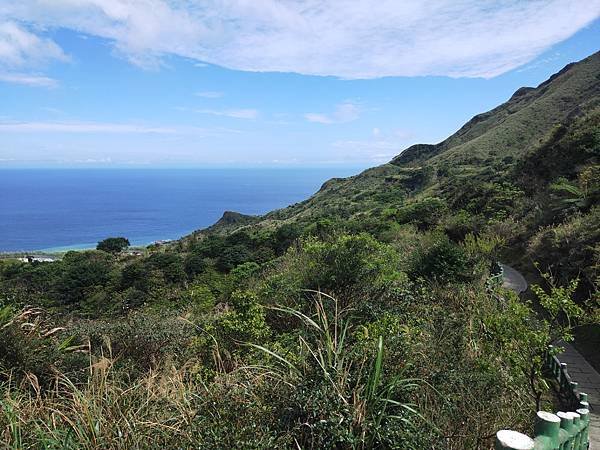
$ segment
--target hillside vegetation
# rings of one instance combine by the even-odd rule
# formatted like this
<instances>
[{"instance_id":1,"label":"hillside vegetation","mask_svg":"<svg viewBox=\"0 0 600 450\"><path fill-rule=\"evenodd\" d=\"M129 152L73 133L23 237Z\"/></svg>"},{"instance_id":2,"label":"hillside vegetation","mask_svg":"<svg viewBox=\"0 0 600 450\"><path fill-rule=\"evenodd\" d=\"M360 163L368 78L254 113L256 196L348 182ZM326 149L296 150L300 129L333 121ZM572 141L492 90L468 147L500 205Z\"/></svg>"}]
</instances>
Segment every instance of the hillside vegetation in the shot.
<instances>
[{"instance_id":1,"label":"hillside vegetation","mask_svg":"<svg viewBox=\"0 0 600 450\"><path fill-rule=\"evenodd\" d=\"M126 239L107 239L94 251L67 253L59 262L27 264L14 260L0 260L0 440L9 448L339 448L450 449L489 448L495 431L502 428L529 430L534 411L554 402L541 366L548 344L571 339L576 325L597 323L600 266L600 53L567 67L537 88L520 88L507 103L478 116L441 144L412 146L390 162L350 178L329 180L311 199L257 218L228 211L217 224L167 245L149 247L142 256L124 252ZM532 267L535 261L543 275L533 304L501 288L490 275L497 259Z\"/></svg>"}]
</instances>

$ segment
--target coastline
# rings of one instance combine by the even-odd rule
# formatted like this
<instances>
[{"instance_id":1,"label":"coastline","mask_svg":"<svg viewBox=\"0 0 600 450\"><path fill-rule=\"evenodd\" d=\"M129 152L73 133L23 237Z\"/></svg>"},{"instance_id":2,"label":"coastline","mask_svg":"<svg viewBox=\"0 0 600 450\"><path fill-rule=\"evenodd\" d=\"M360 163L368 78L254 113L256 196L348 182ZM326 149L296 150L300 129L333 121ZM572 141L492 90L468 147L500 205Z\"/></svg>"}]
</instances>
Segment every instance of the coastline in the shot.
<instances>
[{"instance_id":1,"label":"coastline","mask_svg":"<svg viewBox=\"0 0 600 450\"><path fill-rule=\"evenodd\" d=\"M29 255L53 255L51 256L63 255L70 251L82 251L95 250L98 243L87 243L85 244L74 244L70 245L49 247L41 249L29 250L0 250L0 258L11 257L17 257ZM155 241L140 243L137 241L128 247L131 250L139 250L147 248L148 246L160 241L161 240L153 240ZM166 243L172 240L170 239L165 240Z\"/></svg>"}]
</instances>

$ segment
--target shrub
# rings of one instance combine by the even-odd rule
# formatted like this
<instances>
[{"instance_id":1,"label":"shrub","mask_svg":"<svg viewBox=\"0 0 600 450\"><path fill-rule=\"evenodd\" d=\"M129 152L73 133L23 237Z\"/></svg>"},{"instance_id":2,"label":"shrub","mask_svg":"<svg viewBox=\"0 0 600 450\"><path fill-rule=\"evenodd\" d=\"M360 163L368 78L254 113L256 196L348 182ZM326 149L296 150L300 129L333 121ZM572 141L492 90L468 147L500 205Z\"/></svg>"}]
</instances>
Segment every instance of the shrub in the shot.
<instances>
[{"instance_id":1,"label":"shrub","mask_svg":"<svg viewBox=\"0 0 600 450\"><path fill-rule=\"evenodd\" d=\"M140 375L146 370L157 367L167 359L175 361L185 359L188 346L195 334L193 326L187 322L177 317L165 317L164 312L160 315L138 312L133 312L123 319L113 319L109 321L98 320L80 323L72 329L77 339L81 343L89 342L93 352L97 355L111 356L129 369L132 376Z\"/></svg>"},{"instance_id":2,"label":"shrub","mask_svg":"<svg viewBox=\"0 0 600 450\"><path fill-rule=\"evenodd\" d=\"M421 229L428 229L438 224L447 211L447 206L445 200L435 197L428 197L423 199L406 205L398 209L396 216L399 223L414 223Z\"/></svg>"},{"instance_id":3,"label":"shrub","mask_svg":"<svg viewBox=\"0 0 600 450\"><path fill-rule=\"evenodd\" d=\"M182 258L178 254L167 252L163 253L154 253L148 258L147 263L149 267L159 270L163 275L166 282L171 283L177 283L186 279L186 275Z\"/></svg>"},{"instance_id":4,"label":"shrub","mask_svg":"<svg viewBox=\"0 0 600 450\"><path fill-rule=\"evenodd\" d=\"M247 247L241 244L237 244L229 247L226 247L216 260L216 267L220 270L226 272L231 270L242 263L247 262L251 259L251 254L247 248Z\"/></svg>"},{"instance_id":5,"label":"shrub","mask_svg":"<svg viewBox=\"0 0 600 450\"><path fill-rule=\"evenodd\" d=\"M61 271L60 275L54 280L55 290L58 294L58 300L65 303L74 303L81 302L89 295L93 294L95 290L104 288L110 279L110 273L113 268L113 262L111 257L104 252L98 251L87 251L85 252L68 252L59 264Z\"/></svg>"},{"instance_id":6,"label":"shrub","mask_svg":"<svg viewBox=\"0 0 600 450\"><path fill-rule=\"evenodd\" d=\"M98 242L96 249L102 251L114 254L120 253L130 245L129 239L122 237L111 237Z\"/></svg>"},{"instance_id":7,"label":"shrub","mask_svg":"<svg viewBox=\"0 0 600 450\"><path fill-rule=\"evenodd\" d=\"M37 308L26 308L14 314L9 307L0 308L0 380L12 379L18 381L28 378L47 388L59 369L71 370L83 367L86 359L84 355L78 354L72 355L68 354L72 339L64 334L63 327L55 327L44 310Z\"/></svg>"},{"instance_id":8,"label":"shrub","mask_svg":"<svg viewBox=\"0 0 600 450\"><path fill-rule=\"evenodd\" d=\"M466 281L469 277L469 268L467 256L463 248L452 242L447 237L438 237L430 246L418 252L413 262L411 272L413 276L444 283L462 281Z\"/></svg>"},{"instance_id":9,"label":"shrub","mask_svg":"<svg viewBox=\"0 0 600 450\"><path fill-rule=\"evenodd\" d=\"M187 255L185 259L184 266L185 271L189 278L193 279L196 275L204 271L207 265L203 256L196 253L192 253Z\"/></svg>"},{"instance_id":10,"label":"shrub","mask_svg":"<svg viewBox=\"0 0 600 450\"><path fill-rule=\"evenodd\" d=\"M358 235L342 235L332 242L323 242L309 239L302 244L302 251L304 255L303 268L305 275L305 287L313 289L324 289L341 293L355 286L357 290L368 287L379 288L386 282L399 279L401 275L399 269L399 259L392 247L380 243L366 233Z\"/></svg>"}]
</instances>

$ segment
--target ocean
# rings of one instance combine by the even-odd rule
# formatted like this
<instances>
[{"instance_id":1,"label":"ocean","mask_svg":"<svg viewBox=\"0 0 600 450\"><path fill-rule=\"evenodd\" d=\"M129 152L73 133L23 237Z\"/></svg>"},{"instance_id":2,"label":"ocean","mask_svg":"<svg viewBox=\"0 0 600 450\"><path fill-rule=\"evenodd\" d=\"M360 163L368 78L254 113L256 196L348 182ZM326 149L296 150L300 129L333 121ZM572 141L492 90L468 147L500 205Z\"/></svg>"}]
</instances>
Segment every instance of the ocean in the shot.
<instances>
[{"instance_id":1,"label":"ocean","mask_svg":"<svg viewBox=\"0 0 600 450\"><path fill-rule=\"evenodd\" d=\"M146 245L157 240L175 239L216 222L227 209L247 214L260 214L304 200L316 192L328 178L349 176L361 171L356 168L330 168L259 169L0 169L0 252L34 251L60 251L95 247L98 241L111 236L123 236L128 238L132 245Z\"/></svg>"}]
</instances>

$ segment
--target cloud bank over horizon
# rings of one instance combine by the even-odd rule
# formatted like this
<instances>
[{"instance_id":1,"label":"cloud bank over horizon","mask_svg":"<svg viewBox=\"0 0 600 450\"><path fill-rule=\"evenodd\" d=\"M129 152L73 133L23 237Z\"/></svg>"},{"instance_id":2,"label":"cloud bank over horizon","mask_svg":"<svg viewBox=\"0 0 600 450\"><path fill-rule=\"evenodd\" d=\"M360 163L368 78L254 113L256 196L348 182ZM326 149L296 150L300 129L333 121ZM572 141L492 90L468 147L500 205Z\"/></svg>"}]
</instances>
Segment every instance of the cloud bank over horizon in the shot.
<instances>
[{"instance_id":1,"label":"cloud bank over horizon","mask_svg":"<svg viewBox=\"0 0 600 450\"><path fill-rule=\"evenodd\" d=\"M46 63L55 61L66 62L70 57L50 36L52 30L67 29L108 40L116 55L144 68L159 68L166 56L175 55L236 70L259 72L285 72L352 79L365 79L396 76L494 77L527 63L555 44L568 38L600 16L600 0L533 0L529 1L501 0L493 3L474 0L399 1L393 0L364 1L342 0L202 0L7 0L0 7L0 80L36 86L53 87L56 81L39 73Z\"/></svg>"}]
</instances>

